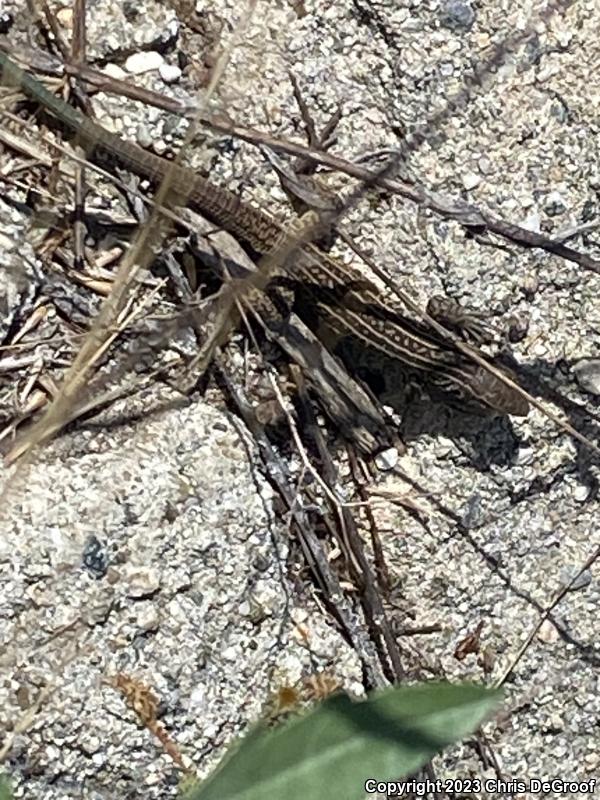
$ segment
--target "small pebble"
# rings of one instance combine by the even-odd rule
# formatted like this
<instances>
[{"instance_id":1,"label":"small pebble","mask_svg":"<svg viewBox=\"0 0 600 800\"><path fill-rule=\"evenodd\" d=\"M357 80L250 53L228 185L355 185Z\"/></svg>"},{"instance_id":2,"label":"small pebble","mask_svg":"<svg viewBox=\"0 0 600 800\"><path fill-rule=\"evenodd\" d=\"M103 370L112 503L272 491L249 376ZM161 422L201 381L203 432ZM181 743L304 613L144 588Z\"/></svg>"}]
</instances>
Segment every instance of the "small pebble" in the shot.
<instances>
[{"instance_id":1,"label":"small pebble","mask_svg":"<svg viewBox=\"0 0 600 800\"><path fill-rule=\"evenodd\" d=\"M108 568L108 556L102 542L96 536L90 536L85 544L82 555L82 564L84 568L88 570L93 577L99 579L105 576Z\"/></svg>"},{"instance_id":2,"label":"small pebble","mask_svg":"<svg viewBox=\"0 0 600 800\"><path fill-rule=\"evenodd\" d=\"M587 754L586 754L584 758L585 766L587 772L592 772L600 768L600 753L596 752L592 752Z\"/></svg>"},{"instance_id":3,"label":"small pebble","mask_svg":"<svg viewBox=\"0 0 600 800\"><path fill-rule=\"evenodd\" d=\"M146 125L140 125L136 132L136 138L139 145L145 149L149 149L152 145L155 137Z\"/></svg>"},{"instance_id":4,"label":"small pebble","mask_svg":"<svg viewBox=\"0 0 600 800\"><path fill-rule=\"evenodd\" d=\"M534 273L524 276L521 286L521 289L527 300L532 300L538 291L540 282L539 281L539 277Z\"/></svg>"},{"instance_id":5,"label":"small pebble","mask_svg":"<svg viewBox=\"0 0 600 800\"><path fill-rule=\"evenodd\" d=\"M125 68L128 73L137 75L152 71L157 70L163 65L164 60L161 54L155 51L148 51L133 54L125 61Z\"/></svg>"},{"instance_id":6,"label":"small pebble","mask_svg":"<svg viewBox=\"0 0 600 800\"><path fill-rule=\"evenodd\" d=\"M478 186L481 181L481 177L475 173L470 171L463 173L462 180L463 185L466 190L470 190Z\"/></svg>"},{"instance_id":7,"label":"small pebble","mask_svg":"<svg viewBox=\"0 0 600 800\"><path fill-rule=\"evenodd\" d=\"M537 633L537 638L542 642L546 644L551 644L557 641L559 637L559 635L554 624L547 619L546 618L540 627Z\"/></svg>"},{"instance_id":8,"label":"small pebble","mask_svg":"<svg viewBox=\"0 0 600 800\"><path fill-rule=\"evenodd\" d=\"M390 448L379 453L376 457L375 461L378 468L382 471L386 471L395 468L398 462L399 455L396 448Z\"/></svg>"},{"instance_id":9,"label":"small pebble","mask_svg":"<svg viewBox=\"0 0 600 800\"><path fill-rule=\"evenodd\" d=\"M182 71L178 66L164 63L159 66L159 75L165 84L172 84L178 82L182 75Z\"/></svg>"},{"instance_id":10,"label":"small pebble","mask_svg":"<svg viewBox=\"0 0 600 800\"><path fill-rule=\"evenodd\" d=\"M70 8L62 8L57 11L56 16L57 20L62 28L69 30L73 29L72 28L73 22L73 10Z\"/></svg>"},{"instance_id":11,"label":"small pebble","mask_svg":"<svg viewBox=\"0 0 600 800\"><path fill-rule=\"evenodd\" d=\"M239 648L231 646L223 650L221 655L224 660L232 662L237 660L239 658L240 654Z\"/></svg>"},{"instance_id":12,"label":"small pebble","mask_svg":"<svg viewBox=\"0 0 600 800\"><path fill-rule=\"evenodd\" d=\"M156 608L152 602L148 601L141 604L136 610L135 623L142 632L156 631L159 627L160 619Z\"/></svg>"},{"instance_id":13,"label":"small pebble","mask_svg":"<svg viewBox=\"0 0 600 800\"><path fill-rule=\"evenodd\" d=\"M531 464L533 459L534 453L533 449L529 447L521 447L517 452L515 459L515 464L522 466L526 465Z\"/></svg>"},{"instance_id":14,"label":"small pebble","mask_svg":"<svg viewBox=\"0 0 600 800\"><path fill-rule=\"evenodd\" d=\"M594 395L600 395L600 359L585 359L578 362L573 368L576 379L582 389Z\"/></svg>"},{"instance_id":15,"label":"small pebble","mask_svg":"<svg viewBox=\"0 0 600 800\"><path fill-rule=\"evenodd\" d=\"M478 159L478 168L482 175L491 175L494 171L494 167L491 161L487 157L483 156Z\"/></svg>"},{"instance_id":16,"label":"small pebble","mask_svg":"<svg viewBox=\"0 0 600 800\"><path fill-rule=\"evenodd\" d=\"M554 191L549 194L545 201L544 208L547 215L552 217L560 215L565 212L566 208L565 200L559 192Z\"/></svg>"},{"instance_id":17,"label":"small pebble","mask_svg":"<svg viewBox=\"0 0 600 800\"><path fill-rule=\"evenodd\" d=\"M533 211L521 222L521 226L527 230L538 233L540 232L541 219L540 215L538 211Z\"/></svg>"},{"instance_id":18,"label":"small pebble","mask_svg":"<svg viewBox=\"0 0 600 800\"><path fill-rule=\"evenodd\" d=\"M590 488L587 486L579 484L573 491L573 498L578 502L583 503L589 498L590 494Z\"/></svg>"},{"instance_id":19,"label":"small pebble","mask_svg":"<svg viewBox=\"0 0 600 800\"><path fill-rule=\"evenodd\" d=\"M152 568L140 568L136 569L132 569L130 573L125 576L127 583L127 595L134 599L141 599L151 596L157 592L160 587L160 576L157 570Z\"/></svg>"},{"instance_id":20,"label":"small pebble","mask_svg":"<svg viewBox=\"0 0 600 800\"><path fill-rule=\"evenodd\" d=\"M103 68L102 72L109 77L113 78L117 80L124 80L127 78L127 74L119 65L109 62Z\"/></svg>"},{"instance_id":21,"label":"small pebble","mask_svg":"<svg viewBox=\"0 0 600 800\"><path fill-rule=\"evenodd\" d=\"M440 9L440 22L442 26L451 30L458 32L469 30L472 26L475 20L475 13L470 3L460 0L447 0L447 2L443 3Z\"/></svg>"}]
</instances>

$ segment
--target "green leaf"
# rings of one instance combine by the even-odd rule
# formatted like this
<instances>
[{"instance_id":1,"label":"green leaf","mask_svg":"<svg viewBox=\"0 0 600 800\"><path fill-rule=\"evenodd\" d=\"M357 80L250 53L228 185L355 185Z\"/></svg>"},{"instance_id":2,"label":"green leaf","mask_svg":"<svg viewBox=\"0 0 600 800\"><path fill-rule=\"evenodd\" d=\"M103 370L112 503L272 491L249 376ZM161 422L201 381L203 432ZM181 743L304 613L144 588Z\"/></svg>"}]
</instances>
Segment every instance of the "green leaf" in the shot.
<instances>
[{"instance_id":1,"label":"green leaf","mask_svg":"<svg viewBox=\"0 0 600 800\"><path fill-rule=\"evenodd\" d=\"M318 800L334 797L346 800L365 798L365 781L371 777L379 781L396 780L413 773L443 747L473 732L499 702L502 693L475 686L455 686L447 684L427 684L413 687L393 687L372 695L365 701L355 702L343 695L332 697L309 713L271 731L259 725L234 745L214 773L186 796L187 800Z\"/></svg>"},{"instance_id":2,"label":"green leaf","mask_svg":"<svg viewBox=\"0 0 600 800\"><path fill-rule=\"evenodd\" d=\"M7 777L0 773L0 800L12 800L13 796L9 782Z\"/></svg>"}]
</instances>

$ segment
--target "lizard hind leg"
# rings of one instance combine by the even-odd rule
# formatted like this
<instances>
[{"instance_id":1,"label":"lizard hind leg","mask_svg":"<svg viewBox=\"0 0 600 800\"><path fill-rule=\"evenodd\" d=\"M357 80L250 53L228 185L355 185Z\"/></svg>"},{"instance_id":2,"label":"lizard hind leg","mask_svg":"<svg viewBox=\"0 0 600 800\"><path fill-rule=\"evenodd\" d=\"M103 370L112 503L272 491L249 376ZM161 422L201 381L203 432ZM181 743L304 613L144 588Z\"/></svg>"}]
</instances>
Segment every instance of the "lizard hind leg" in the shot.
<instances>
[{"instance_id":1,"label":"lizard hind leg","mask_svg":"<svg viewBox=\"0 0 600 800\"><path fill-rule=\"evenodd\" d=\"M465 309L455 300L439 295L432 296L427 305L427 313L440 324L449 329L465 340L478 345L491 342L493 338L489 325L485 322L482 315L471 312Z\"/></svg>"}]
</instances>

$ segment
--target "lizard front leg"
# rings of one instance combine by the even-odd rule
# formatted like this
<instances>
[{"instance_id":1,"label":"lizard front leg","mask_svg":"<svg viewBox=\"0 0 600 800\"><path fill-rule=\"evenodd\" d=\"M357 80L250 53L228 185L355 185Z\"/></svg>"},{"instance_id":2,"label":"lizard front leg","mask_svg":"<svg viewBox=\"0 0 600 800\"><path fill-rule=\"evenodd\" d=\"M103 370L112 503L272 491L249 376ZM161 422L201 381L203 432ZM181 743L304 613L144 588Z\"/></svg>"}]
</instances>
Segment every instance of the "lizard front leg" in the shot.
<instances>
[{"instance_id":1,"label":"lizard front leg","mask_svg":"<svg viewBox=\"0 0 600 800\"><path fill-rule=\"evenodd\" d=\"M439 295L430 297L426 310L429 315L440 324L457 334L461 338L479 345L493 341L493 335L488 325L483 319L483 315L478 314L468 311L455 300Z\"/></svg>"}]
</instances>

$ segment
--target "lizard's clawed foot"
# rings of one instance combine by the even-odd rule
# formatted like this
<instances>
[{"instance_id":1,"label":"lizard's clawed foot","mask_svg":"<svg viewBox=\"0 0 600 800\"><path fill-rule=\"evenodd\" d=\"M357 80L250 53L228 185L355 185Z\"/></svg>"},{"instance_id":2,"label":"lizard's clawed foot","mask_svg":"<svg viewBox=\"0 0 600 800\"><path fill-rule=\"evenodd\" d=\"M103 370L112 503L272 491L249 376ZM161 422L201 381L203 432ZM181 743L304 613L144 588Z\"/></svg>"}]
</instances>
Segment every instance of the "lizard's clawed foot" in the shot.
<instances>
[{"instance_id":1,"label":"lizard's clawed foot","mask_svg":"<svg viewBox=\"0 0 600 800\"><path fill-rule=\"evenodd\" d=\"M452 331L464 340L479 345L492 342L494 337L490 328L481 315L470 312L463 308L457 301L443 296L436 295L431 297L427 305L427 313L440 324Z\"/></svg>"}]
</instances>

